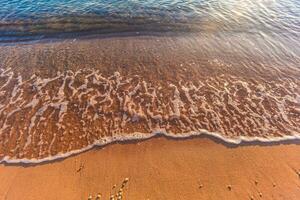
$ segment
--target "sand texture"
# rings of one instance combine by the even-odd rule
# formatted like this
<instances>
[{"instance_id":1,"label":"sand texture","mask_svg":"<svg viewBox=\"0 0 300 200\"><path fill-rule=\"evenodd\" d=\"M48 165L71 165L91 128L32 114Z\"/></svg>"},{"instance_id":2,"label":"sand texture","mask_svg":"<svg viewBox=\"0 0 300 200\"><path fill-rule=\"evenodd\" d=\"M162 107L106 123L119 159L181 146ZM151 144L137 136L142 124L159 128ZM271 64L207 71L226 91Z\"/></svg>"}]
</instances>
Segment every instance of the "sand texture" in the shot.
<instances>
[{"instance_id":1,"label":"sand texture","mask_svg":"<svg viewBox=\"0 0 300 200\"><path fill-rule=\"evenodd\" d=\"M298 200L300 196L300 178L297 173L300 169L300 146L295 144L270 145L246 145L238 147L228 146L206 138L197 138L182 140L172 140L164 138L154 138L149 140L138 143L117 144L109 145L102 149L95 149L60 161L33 166L0 166L0 199L14 200L19 199L25 200L34 199L62 199L67 200L88 199L89 194L94 196L100 192L103 199L109 199L110 194L115 192L112 188L116 183L119 188L124 179L128 177L129 181L123 192L123 199L132 200L142 199L159 200L166 200L207 199L214 200L225 199L232 200L251 199Z\"/></svg>"}]
</instances>

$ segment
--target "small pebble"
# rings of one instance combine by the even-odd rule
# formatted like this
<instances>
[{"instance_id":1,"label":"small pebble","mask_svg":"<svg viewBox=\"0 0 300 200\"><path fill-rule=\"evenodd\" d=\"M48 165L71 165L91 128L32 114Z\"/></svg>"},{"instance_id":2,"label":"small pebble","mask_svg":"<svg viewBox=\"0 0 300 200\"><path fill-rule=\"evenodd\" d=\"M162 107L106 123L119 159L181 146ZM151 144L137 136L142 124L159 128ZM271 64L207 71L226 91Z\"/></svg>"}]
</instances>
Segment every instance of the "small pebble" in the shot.
<instances>
[{"instance_id":1,"label":"small pebble","mask_svg":"<svg viewBox=\"0 0 300 200\"><path fill-rule=\"evenodd\" d=\"M262 197L262 193L260 191L259 196Z\"/></svg>"},{"instance_id":2,"label":"small pebble","mask_svg":"<svg viewBox=\"0 0 300 200\"><path fill-rule=\"evenodd\" d=\"M273 187L276 187L276 185L277 184L273 183Z\"/></svg>"},{"instance_id":3,"label":"small pebble","mask_svg":"<svg viewBox=\"0 0 300 200\"><path fill-rule=\"evenodd\" d=\"M96 197L96 200L100 200L101 198L101 194L99 192Z\"/></svg>"},{"instance_id":4,"label":"small pebble","mask_svg":"<svg viewBox=\"0 0 300 200\"><path fill-rule=\"evenodd\" d=\"M199 186L200 190L203 186L201 183Z\"/></svg>"},{"instance_id":5,"label":"small pebble","mask_svg":"<svg viewBox=\"0 0 300 200\"><path fill-rule=\"evenodd\" d=\"M255 179L255 185L259 184L258 183L257 179L256 181Z\"/></svg>"},{"instance_id":6,"label":"small pebble","mask_svg":"<svg viewBox=\"0 0 300 200\"><path fill-rule=\"evenodd\" d=\"M230 190L231 192L232 187L233 186L229 185L227 186L228 190Z\"/></svg>"},{"instance_id":7,"label":"small pebble","mask_svg":"<svg viewBox=\"0 0 300 200\"><path fill-rule=\"evenodd\" d=\"M252 196L250 196L250 200L254 200L254 197Z\"/></svg>"}]
</instances>

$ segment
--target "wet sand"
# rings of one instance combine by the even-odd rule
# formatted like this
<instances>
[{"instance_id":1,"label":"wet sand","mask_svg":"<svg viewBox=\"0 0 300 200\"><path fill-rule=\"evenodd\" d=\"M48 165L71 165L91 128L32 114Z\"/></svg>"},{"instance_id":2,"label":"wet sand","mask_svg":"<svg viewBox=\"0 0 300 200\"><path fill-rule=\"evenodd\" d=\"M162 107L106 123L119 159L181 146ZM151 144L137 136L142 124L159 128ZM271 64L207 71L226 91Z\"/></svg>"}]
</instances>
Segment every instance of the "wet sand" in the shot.
<instances>
[{"instance_id":1,"label":"wet sand","mask_svg":"<svg viewBox=\"0 0 300 200\"><path fill-rule=\"evenodd\" d=\"M0 160L29 161L36 159L51 159L55 156L68 156L69 152L128 138L136 139L150 136L156 133L163 133L177 137L207 132L218 135L226 140L238 141L258 138L262 140L274 140L299 137L300 123L300 79L300 72L296 58L278 52L276 57L272 56L274 52L251 46L253 41L261 45L265 42L255 38L242 42L235 36L224 38L211 34L202 34L198 35L168 36L138 36L89 38L78 40L46 41L23 45L0 46ZM234 43L228 45L227 39Z\"/></svg>"},{"instance_id":2,"label":"wet sand","mask_svg":"<svg viewBox=\"0 0 300 200\"><path fill-rule=\"evenodd\" d=\"M7 199L11 200L18 199L87 199L89 194L96 195L99 191L104 199L108 199L114 183L118 187L127 176L130 180L124 189L123 195L124 199L151 199L155 200L192 199L252 199L281 199L298 200L300 195L300 178L297 173L300 169L300 146L295 144L286 144L270 146L248 145L237 147L231 147L206 138L197 138L182 140L173 140L160 137L137 143L135 142L109 145L101 149L96 149L59 161L32 166L26 165L20 166L6 166L2 164L0 168L0 199Z\"/></svg>"},{"instance_id":3,"label":"wet sand","mask_svg":"<svg viewBox=\"0 0 300 200\"><path fill-rule=\"evenodd\" d=\"M127 176L130 180L124 188L124 199L164 199L270 199L298 199L300 195L300 181L298 173L300 169L300 147L298 142L292 144L288 141L273 143L272 139L299 138L299 96L299 71L297 60L285 57L289 62L284 63L284 57L278 62L265 54L254 56L255 52L238 52L226 51L226 45L210 36L204 37L163 37L141 36L59 41L0 47L0 159L15 162L28 162L66 156L73 151L79 151L95 144L100 145L126 138L137 140L160 132L173 137L179 137L201 132L216 133L225 140L239 141L243 139L251 140L257 138L270 142L262 143L252 142L238 146L226 144L217 139L197 138L180 140L178 139L154 138L144 141L113 144L51 162L44 162L36 165L20 164L0 165L0 199L87 199L90 193L95 196L99 191L106 200L112 191L112 187L117 183L117 189ZM143 134L134 135L135 131Z\"/></svg>"}]
</instances>

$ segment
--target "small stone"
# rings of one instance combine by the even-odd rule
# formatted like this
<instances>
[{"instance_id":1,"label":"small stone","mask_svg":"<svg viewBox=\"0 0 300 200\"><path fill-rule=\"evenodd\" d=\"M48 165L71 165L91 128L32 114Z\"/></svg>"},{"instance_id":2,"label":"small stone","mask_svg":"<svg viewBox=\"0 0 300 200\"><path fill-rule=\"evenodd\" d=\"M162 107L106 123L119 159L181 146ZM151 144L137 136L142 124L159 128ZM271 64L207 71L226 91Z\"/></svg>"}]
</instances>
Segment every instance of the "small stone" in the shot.
<instances>
[{"instance_id":1,"label":"small stone","mask_svg":"<svg viewBox=\"0 0 300 200\"><path fill-rule=\"evenodd\" d=\"M255 185L259 184L258 183L257 179L256 181L255 179Z\"/></svg>"},{"instance_id":2,"label":"small stone","mask_svg":"<svg viewBox=\"0 0 300 200\"><path fill-rule=\"evenodd\" d=\"M199 186L200 189L204 187L203 186L201 183Z\"/></svg>"},{"instance_id":3,"label":"small stone","mask_svg":"<svg viewBox=\"0 0 300 200\"><path fill-rule=\"evenodd\" d=\"M262 197L262 193L260 192L259 191L259 196Z\"/></svg>"},{"instance_id":4,"label":"small stone","mask_svg":"<svg viewBox=\"0 0 300 200\"><path fill-rule=\"evenodd\" d=\"M96 200L100 200L101 198L101 194L99 192L96 197Z\"/></svg>"},{"instance_id":5,"label":"small stone","mask_svg":"<svg viewBox=\"0 0 300 200\"><path fill-rule=\"evenodd\" d=\"M227 187L230 192L232 190L232 186L230 185L227 186Z\"/></svg>"},{"instance_id":6,"label":"small stone","mask_svg":"<svg viewBox=\"0 0 300 200\"><path fill-rule=\"evenodd\" d=\"M92 200L92 195L89 195L88 200Z\"/></svg>"},{"instance_id":7,"label":"small stone","mask_svg":"<svg viewBox=\"0 0 300 200\"><path fill-rule=\"evenodd\" d=\"M276 187L276 185L277 184L273 183L273 187Z\"/></svg>"},{"instance_id":8,"label":"small stone","mask_svg":"<svg viewBox=\"0 0 300 200\"><path fill-rule=\"evenodd\" d=\"M254 200L254 197L252 196L250 196L250 200Z\"/></svg>"},{"instance_id":9,"label":"small stone","mask_svg":"<svg viewBox=\"0 0 300 200\"><path fill-rule=\"evenodd\" d=\"M114 187L112 189L116 188L117 185L116 184L112 186Z\"/></svg>"}]
</instances>

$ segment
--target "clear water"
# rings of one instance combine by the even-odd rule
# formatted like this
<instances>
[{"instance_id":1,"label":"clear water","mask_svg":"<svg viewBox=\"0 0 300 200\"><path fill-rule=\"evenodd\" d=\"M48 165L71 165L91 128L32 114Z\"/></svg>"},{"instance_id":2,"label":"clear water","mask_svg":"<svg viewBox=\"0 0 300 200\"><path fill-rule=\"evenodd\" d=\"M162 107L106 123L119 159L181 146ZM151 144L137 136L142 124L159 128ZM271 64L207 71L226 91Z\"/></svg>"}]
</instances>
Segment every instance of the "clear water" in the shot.
<instances>
[{"instance_id":1,"label":"clear water","mask_svg":"<svg viewBox=\"0 0 300 200\"><path fill-rule=\"evenodd\" d=\"M292 41L299 43L298 40L300 33L300 0L282 0L284 1L273 0L193 0L184 1L180 0L73 0L0 0L0 41L9 41L14 40L64 36L68 35L109 33L130 32L213 32L233 34L239 32L255 34L266 34L272 36L278 36L288 38Z\"/></svg>"}]
</instances>

